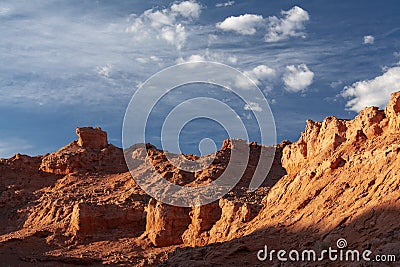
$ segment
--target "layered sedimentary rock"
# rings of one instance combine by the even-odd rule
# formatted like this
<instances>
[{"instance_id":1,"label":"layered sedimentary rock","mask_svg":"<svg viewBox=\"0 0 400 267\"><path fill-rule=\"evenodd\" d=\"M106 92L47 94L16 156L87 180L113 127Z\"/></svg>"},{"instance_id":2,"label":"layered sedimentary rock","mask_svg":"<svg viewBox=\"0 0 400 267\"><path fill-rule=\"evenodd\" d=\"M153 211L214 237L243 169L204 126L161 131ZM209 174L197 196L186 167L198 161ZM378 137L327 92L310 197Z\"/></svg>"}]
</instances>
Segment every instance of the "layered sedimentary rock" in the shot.
<instances>
[{"instance_id":1,"label":"layered sedimentary rock","mask_svg":"<svg viewBox=\"0 0 400 267\"><path fill-rule=\"evenodd\" d=\"M190 223L189 208L177 207L168 205L155 200L151 199L146 209L147 214L146 223L146 231L145 233L152 243L156 246L169 246L174 245L183 244L182 235L187 228Z\"/></svg>"},{"instance_id":2,"label":"layered sedimentary rock","mask_svg":"<svg viewBox=\"0 0 400 267\"><path fill-rule=\"evenodd\" d=\"M95 236L99 236L112 230L122 230L130 236L139 236L144 232L146 223L144 210L144 206L140 205L128 205L106 204L86 203L82 202L75 205L72 211L70 230L73 231L73 235L80 239L86 239Z\"/></svg>"},{"instance_id":3,"label":"layered sedimentary rock","mask_svg":"<svg viewBox=\"0 0 400 267\"><path fill-rule=\"evenodd\" d=\"M216 152L210 165L203 170L192 173L180 170L168 161L166 153L150 145L135 146L123 152L135 162L133 171L129 173L125 165L122 150L109 144L102 131L90 128L78 131L78 140L51 154L37 157L17 155L9 159L0 159L0 203L2 224L0 228L0 257L12 265L23 265L39 262L44 265L77 264L100 264L146 266L163 261L165 266L222 266L226 265L247 266L261 265L256 256L265 245L272 249L320 249L335 245L336 239L345 238L351 249L370 249L377 253L390 253L400 256L398 215L400 208L400 93L394 93L385 111L374 107L365 108L352 121L328 117L321 122L309 121L299 140L293 143L283 142L275 147L275 155L270 172L258 190L251 193L248 189L262 152L270 156L271 148L241 141L226 140L220 150ZM150 180L159 174L171 182L184 186L204 185L218 178L224 171L234 150L243 148L251 152L240 181L229 194L211 204L189 208L181 208L160 203L146 194L131 177ZM207 160L191 155L183 155L188 161ZM317 262L326 266L330 262Z\"/></svg>"},{"instance_id":4,"label":"layered sedimentary rock","mask_svg":"<svg viewBox=\"0 0 400 267\"><path fill-rule=\"evenodd\" d=\"M237 266L282 265L277 259L263 262L259 261L255 255L267 245L269 252L273 249L298 250L314 250L318 253L327 247L337 248L336 241L341 238L347 241L347 249L370 250L377 254L394 255L397 260L400 256L398 215L400 208L400 133L399 129L400 107L400 93L393 93L385 111L374 107L364 108L354 120L344 120L329 116L321 122L307 121L307 125L299 140L283 148L282 166L288 171L268 192L262 201L262 208L255 217L240 226L238 220L224 219L231 222L224 226L233 228L225 231L214 232L221 219L212 227L213 237L219 236L219 241L226 240L221 243L216 243L203 247L181 250L170 254L169 259L162 266L190 264L194 266L209 265L233 265ZM235 214L234 218L241 218L243 213L232 203L221 200L226 208L221 215ZM344 262L333 262L326 259L322 261L308 262L309 266L342 266ZM359 266L361 262L345 262L350 266Z\"/></svg>"},{"instance_id":5,"label":"layered sedimentary rock","mask_svg":"<svg viewBox=\"0 0 400 267\"><path fill-rule=\"evenodd\" d=\"M312 159L316 157L328 157L334 153L340 145L351 144L359 144L384 134L397 134L400 126L399 118L400 110L400 92L392 94L390 102L385 110L380 110L376 107L368 107L361 111L354 120L344 120L333 117L327 117L321 122L315 122L308 119L306 128L298 141L286 147L283 152L283 158L282 163L284 168L289 172L297 172L303 166Z\"/></svg>"},{"instance_id":6,"label":"layered sedimentary rock","mask_svg":"<svg viewBox=\"0 0 400 267\"><path fill-rule=\"evenodd\" d=\"M76 128L76 133L78 136L78 140L77 142L78 146L85 148L96 149L101 149L105 148L108 144L107 135L107 133L100 128L86 127Z\"/></svg>"},{"instance_id":7,"label":"layered sedimentary rock","mask_svg":"<svg viewBox=\"0 0 400 267\"><path fill-rule=\"evenodd\" d=\"M122 150L112 145L107 143L107 134L99 128L85 127L81 128L77 128L76 132L78 136L78 141L75 141L55 152L44 156L39 169L44 172L58 174L69 174L77 171L86 172L126 172L127 170Z\"/></svg>"}]
</instances>

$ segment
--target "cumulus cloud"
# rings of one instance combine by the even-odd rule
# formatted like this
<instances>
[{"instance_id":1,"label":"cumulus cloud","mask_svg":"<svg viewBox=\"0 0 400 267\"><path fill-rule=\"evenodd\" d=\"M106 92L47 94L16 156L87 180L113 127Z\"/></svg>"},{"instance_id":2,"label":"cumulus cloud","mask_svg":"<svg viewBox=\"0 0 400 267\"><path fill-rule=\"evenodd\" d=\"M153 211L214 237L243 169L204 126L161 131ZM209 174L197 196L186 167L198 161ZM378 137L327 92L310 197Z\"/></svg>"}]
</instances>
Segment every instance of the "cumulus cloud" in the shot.
<instances>
[{"instance_id":1,"label":"cumulus cloud","mask_svg":"<svg viewBox=\"0 0 400 267\"><path fill-rule=\"evenodd\" d=\"M252 71L245 71L244 74L248 76L251 79L257 84L260 84L260 81L268 79L270 79L276 76L276 71L273 69L265 65L260 65L250 70Z\"/></svg>"},{"instance_id":2,"label":"cumulus cloud","mask_svg":"<svg viewBox=\"0 0 400 267\"><path fill-rule=\"evenodd\" d=\"M198 3L190 1L183 1L185 2L177 3L173 4L171 7L171 11L176 14L178 14L184 17L189 18L199 18L201 11L201 7Z\"/></svg>"},{"instance_id":3,"label":"cumulus cloud","mask_svg":"<svg viewBox=\"0 0 400 267\"><path fill-rule=\"evenodd\" d=\"M161 37L169 43L174 45L176 46L178 50L180 50L184 44L186 40L186 35L185 27L180 24L176 24L178 25L174 25L174 27L163 27L161 30Z\"/></svg>"},{"instance_id":4,"label":"cumulus cloud","mask_svg":"<svg viewBox=\"0 0 400 267\"><path fill-rule=\"evenodd\" d=\"M131 25L126 28L126 32L134 33L137 41L144 40L155 37L176 46L179 51L185 43L187 36L184 24L188 24L190 20L199 18L201 11L201 6L197 2L191 1L186 1L172 4L169 8L158 10L154 8L146 10L140 16L133 16L133 21Z\"/></svg>"},{"instance_id":5,"label":"cumulus cloud","mask_svg":"<svg viewBox=\"0 0 400 267\"><path fill-rule=\"evenodd\" d=\"M290 92L298 92L303 91L309 86L313 83L314 73L308 68L306 64L301 64L296 66L292 65L286 66L286 70L282 78L285 85L285 89Z\"/></svg>"},{"instance_id":6,"label":"cumulus cloud","mask_svg":"<svg viewBox=\"0 0 400 267\"><path fill-rule=\"evenodd\" d=\"M276 71L273 69L265 65L260 65L248 71L244 71L243 73L249 78L258 86L264 81L267 80L271 80L276 77ZM241 76L238 76L235 82L235 84L237 87L245 89L254 86L249 80Z\"/></svg>"},{"instance_id":7,"label":"cumulus cloud","mask_svg":"<svg viewBox=\"0 0 400 267\"><path fill-rule=\"evenodd\" d=\"M308 12L298 6L294 6L293 8L287 11L280 11L283 17L279 18L275 16L268 17L269 22L267 32L265 36L265 42L275 42L287 39L291 37L300 37L305 38L305 34L303 31L305 28L305 23L310 20Z\"/></svg>"},{"instance_id":8,"label":"cumulus cloud","mask_svg":"<svg viewBox=\"0 0 400 267\"><path fill-rule=\"evenodd\" d=\"M347 98L352 98L346 103L346 108L357 112L368 106L377 106L382 108L386 105L390 98L390 94L396 91L400 91L400 67L393 67L388 69L380 76L378 76L370 80L359 81L354 83L350 86L346 86L342 92L340 96Z\"/></svg>"},{"instance_id":9,"label":"cumulus cloud","mask_svg":"<svg viewBox=\"0 0 400 267\"><path fill-rule=\"evenodd\" d=\"M255 102L251 102L244 105L244 110L250 110L256 112L262 112L263 110L259 104Z\"/></svg>"},{"instance_id":10,"label":"cumulus cloud","mask_svg":"<svg viewBox=\"0 0 400 267\"><path fill-rule=\"evenodd\" d=\"M366 36L364 36L364 44L374 44L375 39L374 36L368 35Z\"/></svg>"},{"instance_id":11,"label":"cumulus cloud","mask_svg":"<svg viewBox=\"0 0 400 267\"><path fill-rule=\"evenodd\" d=\"M233 31L243 35L254 35L259 28L267 31L264 38L266 42L276 42L285 40L291 37L300 37L305 38L306 35L304 31L306 22L310 20L309 14L307 11L297 6L295 6L287 11L281 11L282 18L280 18L273 16L266 18L260 15L250 14L246 14L238 16L232 16L227 18L223 21L216 24L216 27L225 31Z\"/></svg>"},{"instance_id":12,"label":"cumulus cloud","mask_svg":"<svg viewBox=\"0 0 400 267\"><path fill-rule=\"evenodd\" d=\"M235 1L230 1L222 3L217 3L215 6L218 8L222 7L226 7L231 6L235 4Z\"/></svg>"},{"instance_id":13,"label":"cumulus cloud","mask_svg":"<svg viewBox=\"0 0 400 267\"><path fill-rule=\"evenodd\" d=\"M264 22L264 18L260 15L248 14L243 14L245 15L236 16L232 16L227 18L223 21L216 24L216 27L222 30L227 31L234 31L240 34L245 35L251 35L255 34L257 30L256 28L260 26Z\"/></svg>"}]
</instances>

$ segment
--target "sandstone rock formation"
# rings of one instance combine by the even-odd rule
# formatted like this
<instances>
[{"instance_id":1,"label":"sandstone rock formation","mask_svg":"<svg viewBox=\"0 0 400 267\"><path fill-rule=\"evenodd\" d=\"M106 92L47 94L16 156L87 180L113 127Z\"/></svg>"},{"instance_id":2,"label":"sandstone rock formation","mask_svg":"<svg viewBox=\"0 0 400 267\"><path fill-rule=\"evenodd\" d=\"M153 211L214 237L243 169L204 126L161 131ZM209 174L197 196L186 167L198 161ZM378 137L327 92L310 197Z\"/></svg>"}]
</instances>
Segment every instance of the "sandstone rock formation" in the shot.
<instances>
[{"instance_id":1,"label":"sandstone rock formation","mask_svg":"<svg viewBox=\"0 0 400 267\"><path fill-rule=\"evenodd\" d=\"M138 236L144 232L146 224L144 209L143 205L138 204L132 205L100 204L80 202L75 205L72 211L70 229L73 233L73 236L81 240L98 236L111 230L122 230L125 232L130 232L128 236Z\"/></svg>"},{"instance_id":2,"label":"sandstone rock formation","mask_svg":"<svg viewBox=\"0 0 400 267\"><path fill-rule=\"evenodd\" d=\"M145 233L153 244L156 246L168 246L175 245L183 243L182 238L182 234L187 228L190 222L189 212L190 210L189 208L177 207L168 205L155 200L151 199L148 206L146 210L147 214L146 223L146 231Z\"/></svg>"},{"instance_id":3,"label":"sandstone rock formation","mask_svg":"<svg viewBox=\"0 0 400 267\"><path fill-rule=\"evenodd\" d=\"M122 150L112 145L107 143L107 134L99 128L85 127L81 128L77 128L76 132L78 136L78 141L75 141L55 152L47 155L43 157L42 162L39 169L44 172L58 174L69 174L77 171L86 172L100 171L101 172L126 172L127 170Z\"/></svg>"},{"instance_id":4,"label":"sandstone rock formation","mask_svg":"<svg viewBox=\"0 0 400 267\"><path fill-rule=\"evenodd\" d=\"M340 238L346 238L349 249L370 250L377 254L394 255L399 259L400 253L398 247L400 239L396 233L400 231L397 216L400 209L400 131L398 130L400 93L394 93L385 111L374 107L365 108L354 120L345 120L329 117L321 122L307 121L307 125L299 140L283 148L282 166L289 172L272 187L262 201L263 207L254 218L239 228L229 241L198 248L180 250L176 253L171 253L169 259L163 266L181 266L185 263L193 266L212 265L234 265L238 266L268 264L280 265L277 260L261 263L254 255L267 244L269 249L312 249L319 251L330 246L336 249L336 241ZM343 266L343 262L332 262L326 259L321 262L310 262L306 266ZM346 262L345 266L360 266L360 262Z\"/></svg>"},{"instance_id":5,"label":"sandstone rock formation","mask_svg":"<svg viewBox=\"0 0 400 267\"><path fill-rule=\"evenodd\" d=\"M101 149L105 148L108 144L107 135L107 133L101 130L103 129L100 128L86 127L76 128L76 133L79 137L77 142L78 146L85 148L97 149Z\"/></svg>"},{"instance_id":6,"label":"sandstone rock formation","mask_svg":"<svg viewBox=\"0 0 400 267\"><path fill-rule=\"evenodd\" d=\"M81 128L77 130L78 140L46 156L31 157L19 154L9 159L0 159L0 218L3 222L0 228L0 257L5 264L20 266L35 264L46 266L69 264L95 266L105 264L125 266L147 266L157 264L161 266L240 266L281 265L277 262L259 262L255 254L266 245L272 249L321 249L335 245L337 238L345 238L350 249L369 249L376 253L390 253L400 258L398 213L400 209L400 93L394 93L386 109L382 111L375 107L365 108L354 120L344 120L329 116L321 122L308 121L305 129L298 141L292 143L285 141L273 148L239 141L226 140L220 150L214 154L212 164L203 170L192 172L180 170L168 161L166 153L149 144L134 146L123 153L135 163L131 174L126 168L122 150L107 143L106 134L99 129ZM204 206L181 208L164 204L148 196L132 178L143 178L151 183L156 171L172 183L187 186L203 185L215 180L223 173L234 149L249 149L250 156L241 179L231 192L219 200ZM270 172L258 190L250 192L248 187L262 154L270 155L272 150L276 151ZM323 261L307 264L312 266L339 264ZM208 159L190 155L183 155L189 161ZM346 262L350 266L358 266L359 262Z\"/></svg>"}]
</instances>

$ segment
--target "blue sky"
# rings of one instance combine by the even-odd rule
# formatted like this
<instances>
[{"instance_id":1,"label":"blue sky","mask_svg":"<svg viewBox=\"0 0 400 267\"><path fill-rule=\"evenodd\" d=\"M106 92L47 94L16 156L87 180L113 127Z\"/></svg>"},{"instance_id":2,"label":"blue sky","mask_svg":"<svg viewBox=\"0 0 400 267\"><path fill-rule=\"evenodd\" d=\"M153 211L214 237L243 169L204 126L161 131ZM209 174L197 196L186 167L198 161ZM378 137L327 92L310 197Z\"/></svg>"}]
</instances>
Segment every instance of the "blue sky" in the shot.
<instances>
[{"instance_id":1,"label":"blue sky","mask_svg":"<svg viewBox=\"0 0 400 267\"><path fill-rule=\"evenodd\" d=\"M318 0L296 1L177 1L54 1L20 1L2 0L0 7L0 157L8 157L18 152L34 155L51 152L75 139L74 129L78 126L100 126L108 132L110 143L121 146L121 132L124 113L131 97L139 85L152 75L166 67L182 62L194 60L208 60L224 63L240 70L254 80L266 96L275 117L278 141L285 139L296 140L304 128L306 119L320 120L329 115L345 118L353 118L357 111L368 105L385 106L391 92L400 90L400 6L398 1L338 1ZM187 126L182 134L182 148L184 152L197 152L196 142L207 136L214 137L219 145L226 132L213 122L197 121ZM184 91L188 95L214 94L215 88L205 88L203 93L198 93L200 89ZM237 103L236 110L249 117L248 110L240 111ZM156 131L150 140L157 144ZM223 98L226 91L217 96ZM157 125L158 119L151 121Z\"/></svg>"}]
</instances>

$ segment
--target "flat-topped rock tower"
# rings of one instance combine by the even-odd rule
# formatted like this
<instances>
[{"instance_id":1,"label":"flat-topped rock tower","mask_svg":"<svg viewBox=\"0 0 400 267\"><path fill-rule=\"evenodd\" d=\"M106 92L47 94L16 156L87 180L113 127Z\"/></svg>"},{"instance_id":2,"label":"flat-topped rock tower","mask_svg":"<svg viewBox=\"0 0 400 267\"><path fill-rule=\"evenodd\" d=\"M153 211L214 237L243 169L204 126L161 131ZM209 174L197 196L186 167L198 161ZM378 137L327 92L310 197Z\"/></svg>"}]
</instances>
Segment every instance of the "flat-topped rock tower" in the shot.
<instances>
[{"instance_id":1,"label":"flat-topped rock tower","mask_svg":"<svg viewBox=\"0 0 400 267\"><path fill-rule=\"evenodd\" d=\"M99 127L95 128L91 127L78 127L80 128L76 128L76 134L78 135L78 139L77 144L81 147L83 148L100 149L107 147L108 143L107 137L107 133L104 131Z\"/></svg>"}]
</instances>

